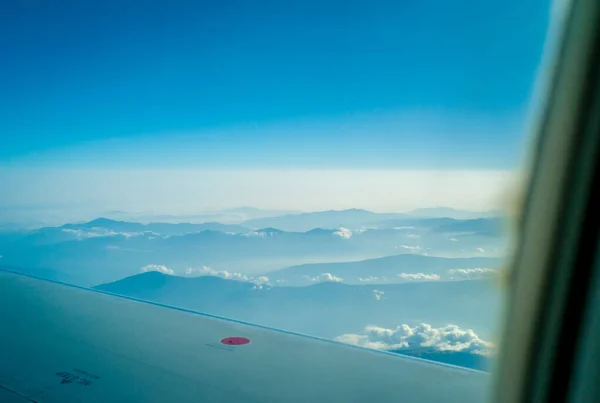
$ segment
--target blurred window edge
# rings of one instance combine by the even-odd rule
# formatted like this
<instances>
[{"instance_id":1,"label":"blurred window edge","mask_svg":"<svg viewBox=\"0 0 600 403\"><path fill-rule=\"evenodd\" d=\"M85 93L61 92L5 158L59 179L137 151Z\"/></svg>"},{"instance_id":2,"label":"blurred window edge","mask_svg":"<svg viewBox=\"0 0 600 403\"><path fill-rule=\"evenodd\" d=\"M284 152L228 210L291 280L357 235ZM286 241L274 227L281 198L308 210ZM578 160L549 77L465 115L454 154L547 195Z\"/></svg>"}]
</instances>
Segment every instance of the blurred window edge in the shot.
<instances>
[{"instance_id":1,"label":"blurred window edge","mask_svg":"<svg viewBox=\"0 0 600 403\"><path fill-rule=\"evenodd\" d=\"M599 38L600 2L593 0L576 0L565 9L564 24L557 27L562 37L554 49L546 49L552 64L546 77L542 77L546 98L536 122L537 140L527 194L524 200L517 249L514 259L509 298L494 391L496 402L600 401L600 396L583 392L599 392L597 386L593 389L581 375L574 383L574 374L586 374L588 382L596 382L598 373L581 372L579 365L597 366L600 361L590 360L589 344L579 344L584 331L588 340L600 340L600 326L587 325L584 316L589 295L593 292L593 269L598 247L598 214L594 215L594 207L600 205L599 195L592 190L599 187L598 141L600 94L598 78L600 70L600 42ZM598 312L598 305L587 309L588 313ZM600 356L597 346L593 352ZM590 298L589 303L599 302Z\"/></svg>"}]
</instances>

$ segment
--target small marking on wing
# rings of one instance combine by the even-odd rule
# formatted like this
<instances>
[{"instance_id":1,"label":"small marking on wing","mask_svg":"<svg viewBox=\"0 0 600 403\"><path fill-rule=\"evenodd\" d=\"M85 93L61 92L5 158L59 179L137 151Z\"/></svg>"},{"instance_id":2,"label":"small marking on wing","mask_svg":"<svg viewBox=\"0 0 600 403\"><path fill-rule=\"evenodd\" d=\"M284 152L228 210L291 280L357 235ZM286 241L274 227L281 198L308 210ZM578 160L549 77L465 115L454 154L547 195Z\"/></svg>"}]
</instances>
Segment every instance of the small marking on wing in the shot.
<instances>
[{"instance_id":1,"label":"small marking on wing","mask_svg":"<svg viewBox=\"0 0 600 403\"><path fill-rule=\"evenodd\" d=\"M61 378L61 384L69 384L74 383L79 384L83 386L88 386L92 384L93 380L97 380L101 378L100 377L82 370L75 369L70 372L66 371L57 372L56 375Z\"/></svg>"},{"instance_id":2,"label":"small marking on wing","mask_svg":"<svg viewBox=\"0 0 600 403\"><path fill-rule=\"evenodd\" d=\"M250 340L244 337L239 337L235 336L237 337L228 337L221 340L221 343L227 345L240 345L249 344Z\"/></svg>"}]
</instances>

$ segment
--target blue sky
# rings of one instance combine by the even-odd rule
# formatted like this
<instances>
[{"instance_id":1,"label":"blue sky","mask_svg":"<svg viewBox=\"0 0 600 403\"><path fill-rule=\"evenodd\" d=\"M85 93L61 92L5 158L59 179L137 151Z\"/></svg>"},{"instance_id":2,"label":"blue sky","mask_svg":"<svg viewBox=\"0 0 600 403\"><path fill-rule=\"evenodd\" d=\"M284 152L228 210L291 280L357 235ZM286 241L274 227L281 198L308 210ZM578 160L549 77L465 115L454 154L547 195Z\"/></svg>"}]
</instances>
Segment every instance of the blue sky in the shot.
<instances>
[{"instance_id":1,"label":"blue sky","mask_svg":"<svg viewBox=\"0 0 600 403\"><path fill-rule=\"evenodd\" d=\"M548 20L549 4L544 0L375 1L301 1L103 2L69 1L56 2L14 2L1 5L0 38L3 60L0 66L2 146L0 150L0 163L85 165L192 167L389 168L511 169L516 165L533 78L539 67Z\"/></svg>"},{"instance_id":2,"label":"blue sky","mask_svg":"<svg viewBox=\"0 0 600 403\"><path fill-rule=\"evenodd\" d=\"M387 212L436 205L485 210L498 207L493 198L508 174L518 169L526 152L526 122L535 77L540 68L550 13L549 0L367 1L130 1L3 2L0 6L0 91L0 187L5 191L0 206L60 206L70 214L76 206L95 206L96 211L123 209L176 213L248 204L268 208L317 209L358 207Z\"/></svg>"}]
</instances>

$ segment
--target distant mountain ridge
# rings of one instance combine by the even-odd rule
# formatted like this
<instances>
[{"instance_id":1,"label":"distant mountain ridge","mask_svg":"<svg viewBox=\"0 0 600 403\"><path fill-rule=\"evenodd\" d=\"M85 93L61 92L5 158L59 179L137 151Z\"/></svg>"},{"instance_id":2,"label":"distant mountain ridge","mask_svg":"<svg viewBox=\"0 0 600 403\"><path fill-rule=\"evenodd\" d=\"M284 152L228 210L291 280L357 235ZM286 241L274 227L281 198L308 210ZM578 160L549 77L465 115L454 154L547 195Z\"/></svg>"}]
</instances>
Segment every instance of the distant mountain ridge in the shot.
<instances>
[{"instance_id":1,"label":"distant mountain ridge","mask_svg":"<svg viewBox=\"0 0 600 403\"><path fill-rule=\"evenodd\" d=\"M181 214L177 215L169 214L153 214L116 211L105 212L104 215L115 220L131 221L143 223L157 222L178 223L195 223L218 222L225 224L237 224L247 220L257 218L272 217L289 214L294 214L298 211L290 210L278 210L264 209L248 206L241 206L227 209L213 209L193 214Z\"/></svg>"},{"instance_id":2,"label":"distant mountain ridge","mask_svg":"<svg viewBox=\"0 0 600 403\"><path fill-rule=\"evenodd\" d=\"M304 232L293 232L267 226L254 230L238 225L215 223L196 224L184 223L180 224L160 223L141 224L100 218L87 222L44 228L33 231L0 233L0 252L3 264L13 267L23 267L32 275L41 270L52 275L52 279L86 285L115 280L138 272L147 265L164 265L181 275L189 268L199 269L206 266L217 271L224 270L254 275L308 263L349 262L402 254L426 255L452 257L497 257L503 255L507 242L501 231L500 219L455 220L447 218L410 218L386 221L378 229L312 228ZM369 216L374 213L358 210L349 213L358 216ZM418 264L409 273L423 272ZM300 285L307 285L307 279L296 278ZM320 275L334 269L322 268ZM360 272L360 276L370 277L375 275ZM347 281L356 281L358 275Z\"/></svg>"},{"instance_id":3,"label":"distant mountain ridge","mask_svg":"<svg viewBox=\"0 0 600 403\"><path fill-rule=\"evenodd\" d=\"M499 221L502 216L489 213L478 213L444 208L446 209L431 209L415 210L409 213L377 213L361 209L333 210L287 215L249 220L240 224L249 228L257 228L272 227L287 231L304 232L314 228L335 228L344 227L354 230L368 228L389 228L393 226L409 226L430 221L429 226L437 224L451 223L457 220L467 221L477 219L486 219L490 221ZM443 215L435 215L436 211Z\"/></svg>"},{"instance_id":4,"label":"distant mountain ridge","mask_svg":"<svg viewBox=\"0 0 600 403\"><path fill-rule=\"evenodd\" d=\"M210 222L198 224L192 223L160 223L158 222L145 224L134 222L119 221L101 217L85 223L77 224L66 224L60 227L62 229L70 229L77 230L84 229L103 228L112 230L118 232L154 232L163 235L180 235L204 231L208 230L226 232L239 233L248 231L248 228L239 225L231 224L224 224L216 222Z\"/></svg>"},{"instance_id":5,"label":"distant mountain ridge","mask_svg":"<svg viewBox=\"0 0 600 403\"><path fill-rule=\"evenodd\" d=\"M324 273L330 274L347 284L372 284L395 283L414 281L462 280L476 276L477 272L467 270L484 269L489 269L485 274L490 274L501 268L504 259L498 258L479 257L463 258L449 258L419 255L415 254L401 254L397 255L351 262L340 262L305 264L286 268L264 274L274 282L281 281L286 285L300 286L314 284L313 279ZM450 272L456 269L463 269L465 272Z\"/></svg>"},{"instance_id":6,"label":"distant mountain ridge","mask_svg":"<svg viewBox=\"0 0 600 403\"><path fill-rule=\"evenodd\" d=\"M406 217L406 214L399 214L391 213L387 214L374 213L366 210L358 209L350 209L346 210L333 210L295 214L276 217L249 220L242 223L242 225L252 228L274 227L286 231L295 231L304 232L316 228L337 228L342 227L357 228L373 222L396 218Z\"/></svg>"},{"instance_id":7,"label":"distant mountain ridge","mask_svg":"<svg viewBox=\"0 0 600 403\"><path fill-rule=\"evenodd\" d=\"M480 212L473 211L461 210L448 207L435 207L431 208L420 208L412 210L407 214L416 217L422 217L435 218L444 217L456 219L467 219L486 218L499 217L503 215L503 212L499 210L493 210Z\"/></svg>"}]
</instances>

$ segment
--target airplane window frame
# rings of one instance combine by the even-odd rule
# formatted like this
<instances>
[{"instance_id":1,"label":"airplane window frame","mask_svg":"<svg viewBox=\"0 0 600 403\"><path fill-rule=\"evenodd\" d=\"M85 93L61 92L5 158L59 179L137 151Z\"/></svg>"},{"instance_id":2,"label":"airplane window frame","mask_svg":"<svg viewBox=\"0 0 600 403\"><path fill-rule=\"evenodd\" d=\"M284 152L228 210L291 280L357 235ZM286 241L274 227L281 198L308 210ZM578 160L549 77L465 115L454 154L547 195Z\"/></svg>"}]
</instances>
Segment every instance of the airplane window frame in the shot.
<instances>
[{"instance_id":1,"label":"airplane window frame","mask_svg":"<svg viewBox=\"0 0 600 403\"><path fill-rule=\"evenodd\" d=\"M539 134L528 194L524 202L518 249L514 259L509 304L501 351L501 361L496 375L495 402L526 402L567 401L577 363L577 349L584 326L583 317L592 282L594 259L597 252L598 228L597 213L594 217L594 206L600 205L599 194L592 189L599 187L600 169L599 157L600 152L598 108L600 104L600 3L592 0L576 0L568 10L562 36L548 82L546 104L537 126Z\"/></svg>"}]
</instances>

